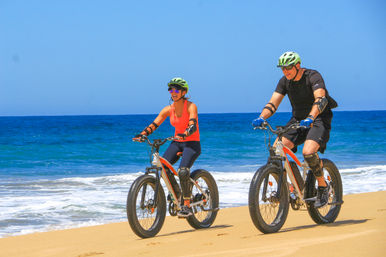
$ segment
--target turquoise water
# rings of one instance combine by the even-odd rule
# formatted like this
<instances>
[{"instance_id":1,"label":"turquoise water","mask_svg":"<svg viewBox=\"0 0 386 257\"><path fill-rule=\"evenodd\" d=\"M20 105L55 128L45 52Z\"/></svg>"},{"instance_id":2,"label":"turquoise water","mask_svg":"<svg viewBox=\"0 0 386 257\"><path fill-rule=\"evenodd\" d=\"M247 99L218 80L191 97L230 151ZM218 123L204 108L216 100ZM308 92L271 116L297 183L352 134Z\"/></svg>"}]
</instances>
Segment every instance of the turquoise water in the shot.
<instances>
[{"instance_id":1,"label":"turquoise water","mask_svg":"<svg viewBox=\"0 0 386 257\"><path fill-rule=\"evenodd\" d=\"M125 204L127 192L133 180L149 165L148 145L130 141L132 136L138 133L154 119L157 115L127 115L125 116L71 116L49 117L0 117L0 236L5 236L70 227L90 225L125 220ZM193 168L205 168L214 174L220 190L220 207L227 207L247 204L247 194L250 180L257 168L265 163L268 154L264 142L264 132L251 129L251 120L257 116L253 113L233 114L199 114L202 152ZM333 160L341 171L346 194L353 193L385 190L386 174L386 111L334 112L331 137L325 154L320 156ZM167 120L150 138L164 138L173 134L173 129ZM284 125L290 117L290 113L278 113L269 120L274 125ZM301 148L296 155L302 160ZM167 144L161 148L161 154L166 148Z\"/></svg>"}]
</instances>

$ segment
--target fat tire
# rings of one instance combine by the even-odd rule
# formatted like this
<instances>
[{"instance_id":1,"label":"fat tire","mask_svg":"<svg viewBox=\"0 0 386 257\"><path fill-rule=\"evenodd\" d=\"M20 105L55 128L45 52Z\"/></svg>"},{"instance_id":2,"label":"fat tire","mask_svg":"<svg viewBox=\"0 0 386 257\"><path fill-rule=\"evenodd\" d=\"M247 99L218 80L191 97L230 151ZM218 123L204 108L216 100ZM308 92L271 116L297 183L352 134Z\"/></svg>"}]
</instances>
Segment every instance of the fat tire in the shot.
<instances>
[{"instance_id":1,"label":"fat tire","mask_svg":"<svg viewBox=\"0 0 386 257\"><path fill-rule=\"evenodd\" d=\"M249 212L252 220L257 229L258 229L263 233L273 233L279 231L282 226L286 220L288 214L289 208L289 199L287 184L285 175L283 178L279 202L279 207L276 216L273 221L269 224L266 223L260 211L260 201L261 197L260 193L260 189L263 184L266 177L270 175L275 178L277 184L280 174L280 169L275 165L269 164L263 166L257 170L253 177L250 185L248 202L249 204Z\"/></svg>"},{"instance_id":2,"label":"fat tire","mask_svg":"<svg viewBox=\"0 0 386 257\"><path fill-rule=\"evenodd\" d=\"M154 192L156 183L156 178L150 175L142 175L135 180L131 186L128 194L126 208L128 221L131 227L135 234L142 238L146 238L153 237L159 232L163 225L165 219L166 211L166 201L164 191L160 183L158 188L157 205L156 209L157 211L154 223L147 229L142 227L136 212L137 208L137 198L142 196L139 193L141 188L145 185L150 186Z\"/></svg>"},{"instance_id":3,"label":"fat tire","mask_svg":"<svg viewBox=\"0 0 386 257\"><path fill-rule=\"evenodd\" d=\"M323 165L323 169L327 170L330 176L334 194L333 200L334 202L343 203L343 189L341 177L338 169L335 164L331 161L327 159L322 159ZM329 211L324 215L319 211L325 207L319 209L314 206L314 202L306 203L308 212L311 217L315 223L319 224L323 224L330 223L334 222L338 216L341 208L341 204L332 205ZM305 199L315 197L316 195L316 179L311 170L310 172L309 170L305 184Z\"/></svg>"},{"instance_id":4,"label":"fat tire","mask_svg":"<svg viewBox=\"0 0 386 257\"><path fill-rule=\"evenodd\" d=\"M196 229L209 228L214 222L217 215L219 203L219 197L218 188L215 180L211 174L207 171L203 169L199 169L192 172L190 176L195 181L201 178L205 181L208 187L209 193L210 202L209 206L205 206L206 209L211 209L213 210L208 212L204 211L201 213L208 213L204 220L200 221L196 216L198 214L193 212L193 215L187 217L187 221L192 227ZM191 193L194 186L192 184Z\"/></svg>"}]
</instances>

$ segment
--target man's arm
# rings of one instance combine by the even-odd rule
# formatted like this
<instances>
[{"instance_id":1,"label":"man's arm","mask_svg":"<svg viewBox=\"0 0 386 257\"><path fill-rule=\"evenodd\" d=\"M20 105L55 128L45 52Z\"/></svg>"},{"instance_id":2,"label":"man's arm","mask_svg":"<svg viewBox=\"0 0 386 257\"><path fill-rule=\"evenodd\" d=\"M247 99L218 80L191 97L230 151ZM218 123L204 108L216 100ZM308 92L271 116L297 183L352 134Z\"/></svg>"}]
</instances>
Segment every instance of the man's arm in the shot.
<instances>
[{"instance_id":1,"label":"man's arm","mask_svg":"<svg viewBox=\"0 0 386 257\"><path fill-rule=\"evenodd\" d=\"M272 116L276 111L284 97L285 96L279 93L275 92L274 92L270 100L263 109L260 115L263 119L266 119Z\"/></svg>"},{"instance_id":2,"label":"man's arm","mask_svg":"<svg viewBox=\"0 0 386 257\"><path fill-rule=\"evenodd\" d=\"M326 97L326 92L324 88L320 88L314 91L314 96L315 100L312 108L310 112L308 117L312 118L312 120L316 120L315 119L319 114L323 112L323 111L326 107L328 103L328 101Z\"/></svg>"}]
</instances>

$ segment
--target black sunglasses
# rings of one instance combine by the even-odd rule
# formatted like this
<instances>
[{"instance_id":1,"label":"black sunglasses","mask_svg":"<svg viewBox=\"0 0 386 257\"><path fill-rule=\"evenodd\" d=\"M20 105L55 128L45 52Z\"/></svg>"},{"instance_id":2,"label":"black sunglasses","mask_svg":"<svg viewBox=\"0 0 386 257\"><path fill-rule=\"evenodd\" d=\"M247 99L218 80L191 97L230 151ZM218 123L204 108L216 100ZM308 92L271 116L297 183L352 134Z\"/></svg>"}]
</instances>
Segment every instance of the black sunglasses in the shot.
<instances>
[{"instance_id":1,"label":"black sunglasses","mask_svg":"<svg viewBox=\"0 0 386 257\"><path fill-rule=\"evenodd\" d=\"M290 65L288 66L282 66L281 69L284 70L284 69L287 70L291 70L294 66L295 65Z\"/></svg>"}]
</instances>

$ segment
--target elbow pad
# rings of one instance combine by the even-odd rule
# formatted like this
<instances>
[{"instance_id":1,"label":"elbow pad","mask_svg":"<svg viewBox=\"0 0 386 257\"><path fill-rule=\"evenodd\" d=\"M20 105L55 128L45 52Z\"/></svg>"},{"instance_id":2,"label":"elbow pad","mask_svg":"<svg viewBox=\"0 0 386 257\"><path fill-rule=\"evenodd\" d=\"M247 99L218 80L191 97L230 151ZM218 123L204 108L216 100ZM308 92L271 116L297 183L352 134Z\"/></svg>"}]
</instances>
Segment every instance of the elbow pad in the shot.
<instances>
[{"instance_id":1,"label":"elbow pad","mask_svg":"<svg viewBox=\"0 0 386 257\"><path fill-rule=\"evenodd\" d=\"M266 109L270 111L271 113L272 116L276 111L277 109L276 107L273 103L269 102L263 109ZM268 106L269 105L271 106Z\"/></svg>"},{"instance_id":2,"label":"elbow pad","mask_svg":"<svg viewBox=\"0 0 386 257\"><path fill-rule=\"evenodd\" d=\"M323 97L319 97L318 96L317 101L314 102L314 105L317 105L319 112L320 113L322 113L326 107L328 103L328 99L324 96Z\"/></svg>"},{"instance_id":3,"label":"elbow pad","mask_svg":"<svg viewBox=\"0 0 386 257\"><path fill-rule=\"evenodd\" d=\"M188 126L187 130L186 128L187 136L193 135L192 134L197 131L197 120L195 119L191 119L188 121L193 121L194 123Z\"/></svg>"}]
</instances>

